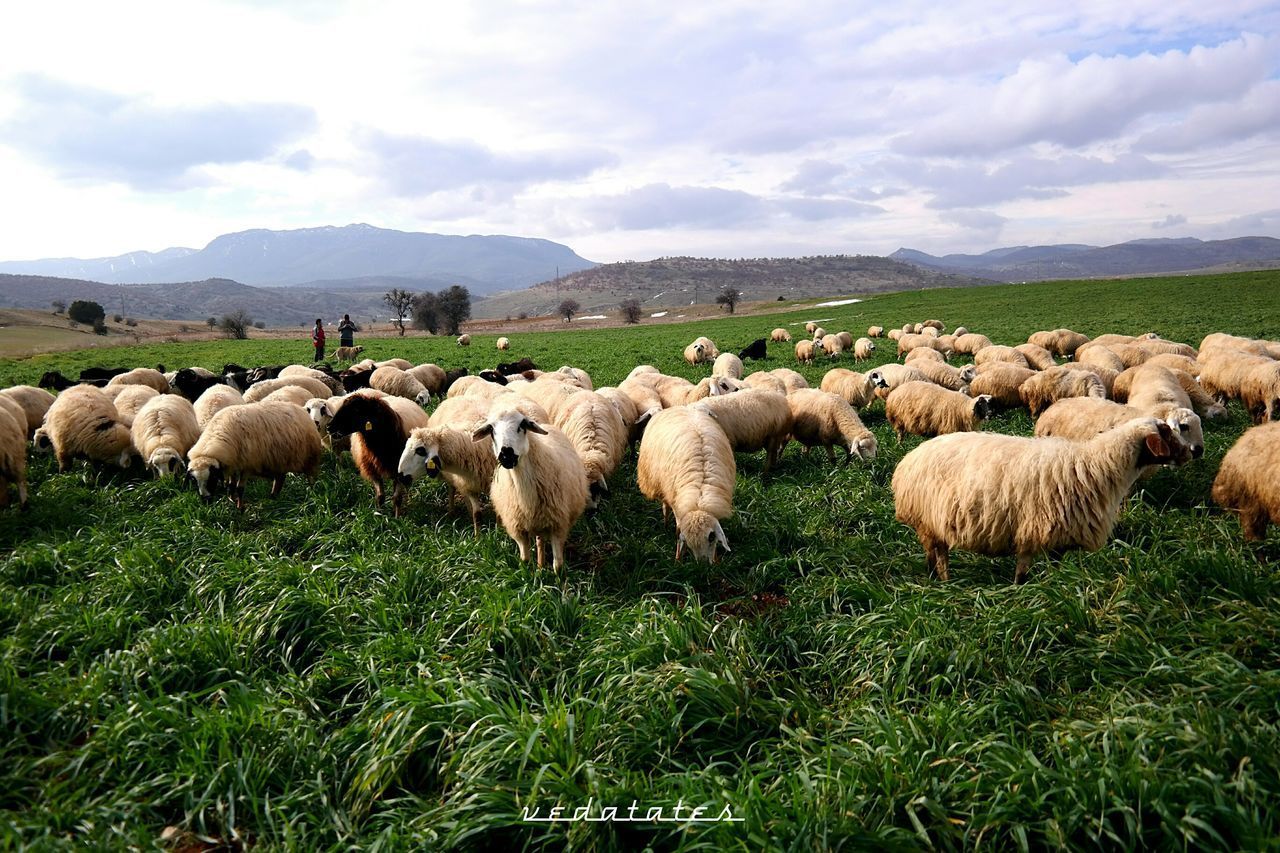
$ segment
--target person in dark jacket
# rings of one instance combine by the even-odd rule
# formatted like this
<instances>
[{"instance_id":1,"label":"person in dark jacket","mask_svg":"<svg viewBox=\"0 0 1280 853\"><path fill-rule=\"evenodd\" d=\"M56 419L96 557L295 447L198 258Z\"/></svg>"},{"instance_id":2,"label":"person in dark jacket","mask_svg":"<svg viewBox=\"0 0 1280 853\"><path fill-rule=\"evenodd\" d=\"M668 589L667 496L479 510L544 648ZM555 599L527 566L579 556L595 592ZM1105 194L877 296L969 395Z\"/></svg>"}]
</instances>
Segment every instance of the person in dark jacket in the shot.
<instances>
[{"instance_id":1,"label":"person in dark jacket","mask_svg":"<svg viewBox=\"0 0 1280 853\"><path fill-rule=\"evenodd\" d=\"M325 334L322 319L317 318L313 330L312 339L315 349L315 362L323 361L325 352Z\"/></svg>"},{"instance_id":2,"label":"person in dark jacket","mask_svg":"<svg viewBox=\"0 0 1280 853\"><path fill-rule=\"evenodd\" d=\"M350 318L349 314L344 314L338 326L338 330L340 335L340 347L349 347L354 346L354 333L357 329L355 324Z\"/></svg>"}]
</instances>

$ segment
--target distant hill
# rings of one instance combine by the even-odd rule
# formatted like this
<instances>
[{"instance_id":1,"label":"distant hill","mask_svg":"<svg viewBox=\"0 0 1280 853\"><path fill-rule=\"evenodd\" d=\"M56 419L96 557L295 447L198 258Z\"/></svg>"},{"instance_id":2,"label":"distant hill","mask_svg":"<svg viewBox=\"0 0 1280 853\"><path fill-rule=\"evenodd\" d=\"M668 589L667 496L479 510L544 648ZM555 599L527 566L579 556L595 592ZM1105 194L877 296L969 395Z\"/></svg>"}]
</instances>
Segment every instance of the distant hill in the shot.
<instances>
[{"instance_id":1,"label":"distant hill","mask_svg":"<svg viewBox=\"0 0 1280 853\"><path fill-rule=\"evenodd\" d=\"M938 257L907 248L899 249L888 257L932 270L965 274L998 281L1019 281L1127 276L1179 272L1192 272L1241 266L1280 265L1280 240L1268 237L1245 237L1226 240L1204 241L1193 238L1138 240L1102 247L1074 244L1000 248L978 255L951 254Z\"/></svg>"},{"instance_id":2,"label":"distant hill","mask_svg":"<svg viewBox=\"0 0 1280 853\"><path fill-rule=\"evenodd\" d=\"M525 286L554 277L558 268L562 275L594 266L566 246L546 240L506 236L457 236L398 231L357 224L281 231L257 229L218 236L202 249L172 248L157 253L135 252L115 257L86 260L70 258L0 262L0 273L50 276L117 284L154 284L168 282L228 279L254 286L301 286L313 289L341 290L360 289L356 282L373 277L393 277L421 282L432 290L460 283L479 295Z\"/></svg>"},{"instance_id":3,"label":"distant hill","mask_svg":"<svg viewBox=\"0 0 1280 853\"><path fill-rule=\"evenodd\" d=\"M478 317L518 316L521 312L534 316L553 313L562 300L570 297L579 302L583 314L616 310L622 299L639 298L648 313L663 308L712 303L724 285L732 284L744 292L744 301L808 298L990 283L972 276L944 273L881 257L840 255L797 258L775 258L730 260L682 257L663 258L651 261L605 264L514 292L500 294L476 303L473 314Z\"/></svg>"}]
</instances>

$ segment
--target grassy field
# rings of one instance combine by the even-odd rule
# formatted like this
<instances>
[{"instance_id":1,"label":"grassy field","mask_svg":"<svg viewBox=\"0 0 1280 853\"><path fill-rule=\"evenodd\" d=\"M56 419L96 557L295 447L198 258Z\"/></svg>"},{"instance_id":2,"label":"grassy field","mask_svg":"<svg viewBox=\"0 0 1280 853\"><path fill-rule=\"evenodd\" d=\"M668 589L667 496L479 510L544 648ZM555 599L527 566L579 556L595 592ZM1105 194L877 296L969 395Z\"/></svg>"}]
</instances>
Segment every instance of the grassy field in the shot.
<instances>
[{"instance_id":1,"label":"grassy field","mask_svg":"<svg viewBox=\"0 0 1280 853\"><path fill-rule=\"evenodd\" d=\"M902 453L878 406L864 416L881 441L876 461L833 468L790 447L774 479L762 484L760 455L740 455L734 517L724 525L733 550L718 566L673 561L675 534L634 486L634 460L623 463L607 505L575 526L562 576L518 564L513 543L487 519L480 539L434 483L416 485L405 519L381 515L347 459L327 457L318 481L291 480L276 501L256 482L245 513L174 484L81 465L60 476L46 457L32 457L32 507L0 517L0 846L154 847L171 826L171 847L201 849L199 839L272 848L708 849L1111 847L1274 848L1280 833L1280 538L1246 547L1236 521L1207 500L1219 459L1248 424L1234 403L1228 421L1207 425L1205 458L1151 479L1127 506L1108 548L1035 562L1028 585L1012 586L1013 561L953 553L951 583L931 579L913 534L894 520L889 480ZM854 305L683 325L516 336L511 356L588 368L598 385L615 384L638 362L697 378L678 358L683 345L704 331L726 350L811 318L851 332L936 317L1014 344L1039 327L1160 334L1196 344L1209 330L1280 339L1280 272L1212 277L1021 285L876 296ZM306 361L305 342L248 341L158 345L0 361L0 384L32 381L48 368ZM521 811L588 806L606 807L731 809L734 823L527 823ZM464 350L438 339L376 340L371 355L479 368L496 362L492 335ZM1028 435L1026 413L1001 415L987 428ZM773 345L765 367L795 366L789 346ZM816 386L828 364L802 370Z\"/></svg>"}]
</instances>

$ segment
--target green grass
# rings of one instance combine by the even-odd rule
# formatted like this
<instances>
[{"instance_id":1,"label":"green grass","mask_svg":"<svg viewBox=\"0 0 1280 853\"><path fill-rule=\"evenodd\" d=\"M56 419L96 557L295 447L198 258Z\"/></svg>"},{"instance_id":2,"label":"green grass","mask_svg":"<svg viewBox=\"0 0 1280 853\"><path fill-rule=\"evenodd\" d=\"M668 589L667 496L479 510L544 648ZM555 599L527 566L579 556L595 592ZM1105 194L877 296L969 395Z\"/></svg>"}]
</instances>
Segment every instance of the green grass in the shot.
<instances>
[{"instance_id":1,"label":"green grass","mask_svg":"<svg viewBox=\"0 0 1280 853\"><path fill-rule=\"evenodd\" d=\"M349 461L327 457L318 481L291 480L277 501L254 483L245 513L172 484L81 465L57 475L47 457L31 457L32 508L0 519L0 824L8 846L154 847L166 826L223 841L236 839L273 849L574 848L1087 847L1268 848L1280 837L1280 625L1277 533L1262 545L1244 545L1236 522L1208 502L1208 487L1222 455L1248 424L1235 404L1226 422L1208 425L1206 458L1151 479L1128 505L1107 549L1036 562L1029 585L1012 586L1013 561L955 553L948 585L929 578L913 534L894 520L889 480L902 453L877 406L865 417L882 444L874 463L835 468L789 449L775 479L761 483L759 455L740 456L734 516L725 526L734 551L718 566L673 561L674 532L634 487L634 460L623 463L607 506L575 527L561 577L517 564L514 545L487 520L480 539L431 482L415 487L406 519L380 515ZM1280 272L1215 277L1024 285L875 296L855 306L681 325L517 336L511 356L587 368L600 384L615 384L638 362L691 377L705 374L678 361L682 345L704 331L727 350L780 326L820 317L831 330L937 317L1013 344L1037 328L1159 333L1194 343L1211 330L1280 338ZM307 360L305 342L250 341L98 350L0 362L0 384L34 380L46 369L102 364L205 365ZM522 808L586 805L730 807L745 822L729 824L521 824ZM497 361L490 335L461 350L446 340L373 341L372 354L480 368ZM1026 414L1008 414L988 428L1028 434ZM794 366L789 347L773 345L767 367ZM802 370L815 385L827 365Z\"/></svg>"}]
</instances>

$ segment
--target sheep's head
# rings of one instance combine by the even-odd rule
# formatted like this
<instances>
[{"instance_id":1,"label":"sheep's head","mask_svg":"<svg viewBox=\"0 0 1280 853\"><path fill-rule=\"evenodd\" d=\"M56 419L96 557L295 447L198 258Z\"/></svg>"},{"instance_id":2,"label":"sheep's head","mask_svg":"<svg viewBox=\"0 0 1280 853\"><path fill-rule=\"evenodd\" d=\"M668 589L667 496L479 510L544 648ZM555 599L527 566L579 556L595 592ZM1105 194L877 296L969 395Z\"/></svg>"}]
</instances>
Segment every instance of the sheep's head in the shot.
<instances>
[{"instance_id":1,"label":"sheep's head","mask_svg":"<svg viewBox=\"0 0 1280 853\"><path fill-rule=\"evenodd\" d=\"M1180 407L1171 410L1165 417L1165 421L1181 442L1187 445L1192 458L1200 458L1204 452L1204 440L1201 419L1190 409Z\"/></svg>"},{"instance_id":2,"label":"sheep's head","mask_svg":"<svg viewBox=\"0 0 1280 853\"><path fill-rule=\"evenodd\" d=\"M731 550L726 537L718 519L705 512L694 510L678 521L679 533L676 558L680 558L686 545L695 559L713 563L718 562L717 545L727 553Z\"/></svg>"},{"instance_id":3,"label":"sheep's head","mask_svg":"<svg viewBox=\"0 0 1280 853\"><path fill-rule=\"evenodd\" d=\"M1139 451L1138 466L1157 465L1179 465L1189 460L1191 453L1189 446L1178 437L1167 423L1146 417L1144 427L1139 433L1142 443Z\"/></svg>"},{"instance_id":4,"label":"sheep's head","mask_svg":"<svg viewBox=\"0 0 1280 853\"><path fill-rule=\"evenodd\" d=\"M529 449L529 433L548 434L544 428L518 411L506 411L494 415L483 425L473 433L473 441L491 440L497 461L504 469L514 469Z\"/></svg>"},{"instance_id":5,"label":"sheep's head","mask_svg":"<svg viewBox=\"0 0 1280 853\"><path fill-rule=\"evenodd\" d=\"M963 381L970 384L976 377L976 367L971 364L959 368L960 372L960 376Z\"/></svg>"},{"instance_id":6,"label":"sheep's head","mask_svg":"<svg viewBox=\"0 0 1280 853\"><path fill-rule=\"evenodd\" d=\"M848 454L847 458L851 459L855 456L864 461L869 461L875 459L878 449L878 443L874 435L867 433L851 440L847 448Z\"/></svg>"},{"instance_id":7,"label":"sheep's head","mask_svg":"<svg viewBox=\"0 0 1280 853\"><path fill-rule=\"evenodd\" d=\"M163 477L168 475L177 476L185 467L183 460L175 450L166 447L155 450L147 461L147 465L154 473L156 477Z\"/></svg>"},{"instance_id":8,"label":"sheep's head","mask_svg":"<svg viewBox=\"0 0 1280 853\"><path fill-rule=\"evenodd\" d=\"M976 420L981 421L988 419L993 413L993 395L981 394L973 400L973 412Z\"/></svg>"},{"instance_id":9,"label":"sheep's head","mask_svg":"<svg viewBox=\"0 0 1280 853\"><path fill-rule=\"evenodd\" d=\"M327 426L329 434L337 439L358 432L371 432L374 428L376 420L380 420L386 412L387 406L384 402L376 398L362 395L353 395L348 397L333 415Z\"/></svg>"},{"instance_id":10,"label":"sheep's head","mask_svg":"<svg viewBox=\"0 0 1280 853\"><path fill-rule=\"evenodd\" d=\"M204 498L211 498L215 489L219 486L223 479L224 473L220 464L216 461L207 457L194 457L189 459L187 470L187 476L196 483L200 495Z\"/></svg>"},{"instance_id":11,"label":"sheep's head","mask_svg":"<svg viewBox=\"0 0 1280 853\"><path fill-rule=\"evenodd\" d=\"M431 429L413 432L410 437L401 456L396 474L401 483L409 485L424 474L431 477L439 477L441 473L438 435Z\"/></svg>"},{"instance_id":12,"label":"sheep's head","mask_svg":"<svg viewBox=\"0 0 1280 853\"><path fill-rule=\"evenodd\" d=\"M42 453L53 453L53 447L52 442L46 427L42 426L35 431L32 439L36 450Z\"/></svg>"},{"instance_id":13,"label":"sheep's head","mask_svg":"<svg viewBox=\"0 0 1280 853\"><path fill-rule=\"evenodd\" d=\"M867 377L875 388L888 388L889 384L881 370L873 370L868 373Z\"/></svg>"},{"instance_id":14,"label":"sheep's head","mask_svg":"<svg viewBox=\"0 0 1280 853\"><path fill-rule=\"evenodd\" d=\"M420 406L425 408L429 405L431 398L430 392L424 388L425 389L415 396L415 402Z\"/></svg>"}]
</instances>

